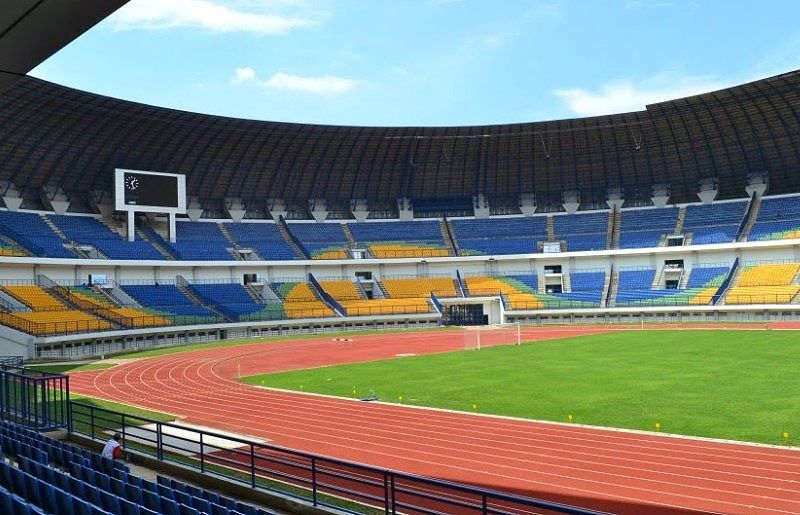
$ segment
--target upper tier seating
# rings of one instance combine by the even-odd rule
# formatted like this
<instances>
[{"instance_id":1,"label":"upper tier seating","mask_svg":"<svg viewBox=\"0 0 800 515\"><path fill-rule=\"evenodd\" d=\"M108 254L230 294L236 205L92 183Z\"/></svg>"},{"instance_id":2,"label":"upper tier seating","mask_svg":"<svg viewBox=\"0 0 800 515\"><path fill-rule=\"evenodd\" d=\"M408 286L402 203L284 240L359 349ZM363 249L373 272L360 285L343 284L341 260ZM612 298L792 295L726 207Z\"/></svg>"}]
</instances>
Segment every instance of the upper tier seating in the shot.
<instances>
[{"instance_id":1,"label":"upper tier seating","mask_svg":"<svg viewBox=\"0 0 800 515\"><path fill-rule=\"evenodd\" d=\"M64 242L47 224L39 214L26 212L13 212L0 210L0 233L14 241L36 256L55 258L73 258L77 257L72 251L64 247Z\"/></svg>"},{"instance_id":2,"label":"upper tier seating","mask_svg":"<svg viewBox=\"0 0 800 515\"><path fill-rule=\"evenodd\" d=\"M534 216L532 217L522 217L495 219L453 220L452 224L454 236L462 255L485 255L524 254L537 252L537 242L547 241L547 216Z\"/></svg>"},{"instance_id":3,"label":"upper tier seating","mask_svg":"<svg viewBox=\"0 0 800 515\"><path fill-rule=\"evenodd\" d=\"M450 252L443 240L440 226L437 221L425 221L373 222L349 223L348 227L354 239L358 244L367 246L375 258L435 257L449 256Z\"/></svg>"},{"instance_id":4,"label":"upper tier seating","mask_svg":"<svg viewBox=\"0 0 800 515\"><path fill-rule=\"evenodd\" d=\"M122 289L142 306L147 308L155 314L170 319L176 324L215 323L222 321L221 317L205 307L197 305L193 301L174 285L154 285L122 285Z\"/></svg>"},{"instance_id":5,"label":"upper tier seating","mask_svg":"<svg viewBox=\"0 0 800 515\"><path fill-rule=\"evenodd\" d=\"M729 243L735 241L738 229L745 215L747 207L747 201L738 201L709 204L689 205L686 209L683 228L685 234L692 233L691 244L697 244Z\"/></svg>"},{"instance_id":6,"label":"upper tier seating","mask_svg":"<svg viewBox=\"0 0 800 515\"><path fill-rule=\"evenodd\" d=\"M749 241L800 238L800 196L793 197L771 198L763 198L760 207L757 218L751 229L749 236Z\"/></svg>"},{"instance_id":7,"label":"upper tier seating","mask_svg":"<svg viewBox=\"0 0 800 515\"><path fill-rule=\"evenodd\" d=\"M125 240L118 234L109 229L105 224L93 217L85 216L49 215L50 219L69 240L78 244L93 246L105 256L112 259L149 260L161 260L165 258L146 240L138 240L131 242Z\"/></svg>"},{"instance_id":8,"label":"upper tier seating","mask_svg":"<svg viewBox=\"0 0 800 515\"><path fill-rule=\"evenodd\" d=\"M608 212L593 213L559 214L553 215L554 231L556 240L566 240L566 251L583 251L602 250L606 249L606 235L609 217Z\"/></svg>"},{"instance_id":9,"label":"upper tier seating","mask_svg":"<svg viewBox=\"0 0 800 515\"><path fill-rule=\"evenodd\" d=\"M218 261L228 261L234 259L227 249L233 246L222 233L216 223L208 222L196 222L178 221L176 225L176 242L163 242L179 260Z\"/></svg>"},{"instance_id":10,"label":"upper tier seating","mask_svg":"<svg viewBox=\"0 0 800 515\"><path fill-rule=\"evenodd\" d=\"M673 234L677 223L678 208L672 207L662 208L624 209L620 211L621 220L619 244L619 248L624 249L636 248L657 247L663 234Z\"/></svg>"},{"instance_id":11,"label":"upper tier seating","mask_svg":"<svg viewBox=\"0 0 800 515\"><path fill-rule=\"evenodd\" d=\"M309 255L313 259L348 259L349 257L347 240L344 233L342 224L338 223L289 223L287 226L289 230L301 243Z\"/></svg>"},{"instance_id":12,"label":"upper tier seating","mask_svg":"<svg viewBox=\"0 0 800 515\"><path fill-rule=\"evenodd\" d=\"M240 321L251 320L267 320L280 319L284 317L283 306L279 303L264 304L255 300L247 291L244 286L238 283L222 283L220 284L194 284L190 287L206 304L213 305L216 309L232 319Z\"/></svg>"},{"instance_id":13,"label":"upper tier seating","mask_svg":"<svg viewBox=\"0 0 800 515\"><path fill-rule=\"evenodd\" d=\"M274 222L256 223L251 223L241 222L239 223L226 223L225 226L236 241L243 247L252 248L263 260L292 260L300 258L289 244L285 241Z\"/></svg>"},{"instance_id":14,"label":"upper tier seating","mask_svg":"<svg viewBox=\"0 0 800 515\"><path fill-rule=\"evenodd\" d=\"M800 286L795 282L800 268L800 263L769 263L767 264L750 264L742 267L739 277L728 291L725 298L725 304L783 304L792 302L800 290Z\"/></svg>"}]
</instances>

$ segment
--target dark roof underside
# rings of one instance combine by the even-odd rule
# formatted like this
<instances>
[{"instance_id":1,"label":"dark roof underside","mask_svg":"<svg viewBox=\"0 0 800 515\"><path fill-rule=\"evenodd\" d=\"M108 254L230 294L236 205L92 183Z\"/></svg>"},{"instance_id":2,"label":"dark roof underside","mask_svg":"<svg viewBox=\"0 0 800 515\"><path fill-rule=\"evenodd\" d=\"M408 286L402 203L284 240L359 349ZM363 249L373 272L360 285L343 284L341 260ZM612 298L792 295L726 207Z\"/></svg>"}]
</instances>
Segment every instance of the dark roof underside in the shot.
<instances>
[{"instance_id":1,"label":"dark roof underside","mask_svg":"<svg viewBox=\"0 0 800 515\"><path fill-rule=\"evenodd\" d=\"M768 172L771 194L800 192L800 71L710 93L649 106L645 111L609 116L508 125L437 128L376 128L305 125L224 118L153 107L74 90L26 76L0 95L0 181L10 181L28 197L45 184L59 185L73 201L93 190L112 191L113 170L117 167L187 174L188 194L205 200L239 197L252 204L272 197L290 200L325 199L329 200L468 197L481 192L490 198L535 193L540 202L560 198L563 191L579 190L583 202L602 201L609 189L622 188L626 199L649 198L653 184L669 183L673 202L695 202L698 184L702 179L718 179L720 198L742 197L748 174Z\"/></svg>"}]
</instances>

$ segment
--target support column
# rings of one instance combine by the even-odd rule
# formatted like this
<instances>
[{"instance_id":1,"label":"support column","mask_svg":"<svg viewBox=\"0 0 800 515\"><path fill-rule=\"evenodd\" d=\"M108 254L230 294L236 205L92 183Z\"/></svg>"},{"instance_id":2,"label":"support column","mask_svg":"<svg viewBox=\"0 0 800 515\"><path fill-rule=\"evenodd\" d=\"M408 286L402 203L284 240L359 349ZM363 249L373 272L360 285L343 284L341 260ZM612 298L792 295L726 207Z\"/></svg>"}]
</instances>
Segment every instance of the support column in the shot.
<instances>
[{"instance_id":1,"label":"support column","mask_svg":"<svg viewBox=\"0 0 800 515\"><path fill-rule=\"evenodd\" d=\"M127 240L131 242L135 240L135 211L127 211Z\"/></svg>"},{"instance_id":2,"label":"support column","mask_svg":"<svg viewBox=\"0 0 800 515\"><path fill-rule=\"evenodd\" d=\"M168 213L168 226L169 224L168 232L169 242L174 243L176 242L176 213Z\"/></svg>"}]
</instances>

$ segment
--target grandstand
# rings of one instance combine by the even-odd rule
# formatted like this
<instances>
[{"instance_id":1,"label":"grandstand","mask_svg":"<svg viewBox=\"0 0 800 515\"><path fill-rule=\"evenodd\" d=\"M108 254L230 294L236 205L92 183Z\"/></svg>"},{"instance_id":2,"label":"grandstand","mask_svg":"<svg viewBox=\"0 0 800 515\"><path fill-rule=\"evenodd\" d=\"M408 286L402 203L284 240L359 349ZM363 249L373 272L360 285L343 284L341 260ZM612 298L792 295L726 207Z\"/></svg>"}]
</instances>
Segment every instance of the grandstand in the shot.
<instances>
[{"instance_id":1,"label":"grandstand","mask_svg":"<svg viewBox=\"0 0 800 515\"><path fill-rule=\"evenodd\" d=\"M0 176L0 355L33 359L85 358L138 349L262 336L440 326L459 308L480 315L459 320L498 327L509 322L540 324L614 324L800 321L800 102L800 70L705 94L651 104L641 111L586 118L465 127L350 127L235 119L150 106L68 88L26 75L18 60L31 61L34 50L49 54L125 2L110 0L64 16L50 10L36 31L4 14L0 46L20 28L32 36L0 52L6 74L0 74ZM21 391L0 390L0 513L63 513L272 515L268 511L165 476L151 482L82 448L65 445L12 422L38 424L39 413L3 412ZM327 496L341 502L344 464L319 468L319 457L249 442L209 452L216 440L191 441L188 449L169 450L159 432L157 459L176 459L180 468L199 456L201 472L217 473L226 465L253 490L272 481L257 476L256 460L277 461L290 472L275 480L299 488L300 479L326 473L336 477ZM185 178L187 210L174 213L137 211L124 220L115 201L114 168L177 174ZM95 407L89 407L89 429L62 424L72 437L83 430L89 444L126 425L123 419L98 430ZM369 470L374 492L396 487L392 470ZM129 449L144 450L142 434L125 434ZM380 511L389 509L389 495L368 499ZM24 6L21 20L50 0ZM148 421L132 428L143 433L162 422ZM48 408L55 402L52 391L37 401ZM342 356L352 347L327 345ZM311 465L299 472L291 468L306 459ZM352 476L369 477L358 464ZM12 370L0 359L0 376Z\"/></svg>"}]
</instances>

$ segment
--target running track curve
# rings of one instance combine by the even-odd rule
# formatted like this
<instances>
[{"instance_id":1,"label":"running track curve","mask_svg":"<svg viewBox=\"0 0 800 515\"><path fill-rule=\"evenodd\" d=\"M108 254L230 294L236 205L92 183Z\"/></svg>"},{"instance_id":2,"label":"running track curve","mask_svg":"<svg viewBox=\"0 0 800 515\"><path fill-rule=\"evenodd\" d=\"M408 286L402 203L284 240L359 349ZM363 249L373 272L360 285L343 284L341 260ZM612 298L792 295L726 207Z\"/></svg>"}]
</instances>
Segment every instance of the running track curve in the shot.
<instances>
[{"instance_id":1,"label":"running track curve","mask_svg":"<svg viewBox=\"0 0 800 515\"><path fill-rule=\"evenodd\" d=\"M397 355L441 352L463 348L462 332L442 331L354 336L352 342L333 342L330 337L265 344L250 344L171 354L129 362L107 370L73 373L70 381L73 392L174 414L189 422L268 440L274 444L341 459L621 513L749 513L772 514L800 512L800 453L791 450L522 420L334 398L260 388L236 382L236 376L393 357ZM600 328L562 328L539 328L525 339L547 339L612 330Z\"/></svg>"}]
</instances>

